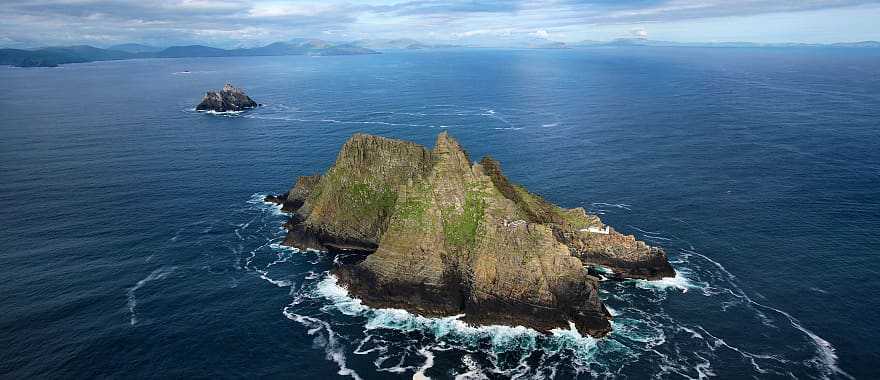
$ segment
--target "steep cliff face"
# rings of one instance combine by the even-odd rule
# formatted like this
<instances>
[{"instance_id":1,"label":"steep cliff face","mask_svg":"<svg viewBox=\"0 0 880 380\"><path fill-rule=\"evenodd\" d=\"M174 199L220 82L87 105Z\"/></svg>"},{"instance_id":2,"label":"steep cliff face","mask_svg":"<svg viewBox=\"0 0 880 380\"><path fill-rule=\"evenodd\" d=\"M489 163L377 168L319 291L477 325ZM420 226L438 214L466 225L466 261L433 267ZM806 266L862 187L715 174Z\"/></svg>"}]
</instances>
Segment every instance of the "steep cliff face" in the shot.
<instances>
[{"instance_id":1,"label":"steep cliff face","mask_svg":"<svg viewBox=\"0 0 880 380\"><path fill-rule=\"evenodd\" d=\"M670 274L654 267L670 268L662 251L616 233L601 236L580 230L603 226L600 220L581 209L562 209L506 180L497 162L488 157L474 165L461 146L444 132L439 136L432 150L407 142L360 134L353 136L341 150L333 167L323 176L301 177L291 191L275 200L292 213L285 245L323 250L356 250L369 254L360 263L337 266L335 273L352 294L369 306L401 308L429 316L465 315L464 320L477 324L523 325L544 331L574 323L579 331L601 336L610 331L610 316L598 297L597 278L588 275L584 264L602 264L627 275L635 272L640 279Z\"/></svg>"},{"instance_id":2,"label":"steep cliff face","mask_svg":"<svg viewBox=\"0 0 880 380\"><path fill-rule=\"evenodd\" d=\"M241 111L260 106L249 97L240 89L235 87L230 84L226 84L222 90L218 91L214 90L208 91L202 101L196 108L197 111L213 111L218 112Z\"/></svg>"}]
</instances>

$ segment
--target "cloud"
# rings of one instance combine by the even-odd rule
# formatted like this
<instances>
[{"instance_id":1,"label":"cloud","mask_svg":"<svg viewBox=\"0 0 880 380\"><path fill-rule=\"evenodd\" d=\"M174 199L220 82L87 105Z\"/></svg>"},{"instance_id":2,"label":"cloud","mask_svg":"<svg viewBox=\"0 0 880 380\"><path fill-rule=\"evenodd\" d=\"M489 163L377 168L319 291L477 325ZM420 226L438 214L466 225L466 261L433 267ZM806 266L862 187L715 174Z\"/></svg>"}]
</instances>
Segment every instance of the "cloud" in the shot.
<instances>
[{"instance_id":1,"label":"cloud","mask_svg":"<svg viewBox=\"0 0 880 380\"><path fill-rule=\"evenodd\" d=\"M340 10L339 7L332 4L259 4L252 7L248 10L248 15L255 18L272 17L313 17L328 14L332 14Z\"/></svg>"},{"instance_id":2,"label":"cloud","mask_svg":"<svg viewBox=\"0 0 880 380\"><path fill-rule=\"evenodd\" d=\"M548 39L550 38L550 34L545 30L543 29L539 29L529 34L539 38Z\"/></svg>"},{"instance_id":3,"label":"cloud","mask_svg":"<svg viewBox=\"0 0 880 380\"><path fill-rule=\"evenodd\" d=\"M478 1L458 0L419 0L415 1L402 2L390 5L382 6L369 7L370 10L381 13L387 13L399 15L427 15L448 14L452 15L456 14L479 13L505 13L514 12L527 2L516 0Z\"/></svg>"},{"instance_id":4,"label":"cloud","mask_svg":"<svg viewBox=\"0 0 880 380\"><path fill-rule=\"evenodd\" d=\"M648 37L648 31L643 28L636 28L630 30L630 34L635 37L643 39L647 39Z\"/></svg>"},{"instance_id":5,"label":"cloud","mask_svg":"<svg viewBox=\"0 0 880 380\"><path fill-rule=\"evenodd\" d=\"M496 29L492 30L488 29L479 29L475 30L471 30L462 32L451 33L452 38L458 39L482 36L487 36L500 37L509 36L514 32L510 29Z\"/></svg>"},{"instance_id":6,"label":"cloud","mask_svg":"<svg viewBox=\"0 0 880 380\"><path fill-rule=\"evenodd\" d=\"M6 46L27 46L82 43L105 44L134 41L159 44L210 43L220 46L260 44L293 37L326 35L330 37L357 36L364 38L426 38L439 40L475 37L504 38L515 35L543 38L561 38L565 35L585 35L598 28L615 29L642 38L647 37L647 31L639 26L692 20L825 10L869 4L877 4L877 0L527 0L362 0L324 0L320 2L301 0L18 0L6 2L0 9L0 43ZM659 28L652 26L652 30L656 36Z\"/></svg>"}]
</instances>

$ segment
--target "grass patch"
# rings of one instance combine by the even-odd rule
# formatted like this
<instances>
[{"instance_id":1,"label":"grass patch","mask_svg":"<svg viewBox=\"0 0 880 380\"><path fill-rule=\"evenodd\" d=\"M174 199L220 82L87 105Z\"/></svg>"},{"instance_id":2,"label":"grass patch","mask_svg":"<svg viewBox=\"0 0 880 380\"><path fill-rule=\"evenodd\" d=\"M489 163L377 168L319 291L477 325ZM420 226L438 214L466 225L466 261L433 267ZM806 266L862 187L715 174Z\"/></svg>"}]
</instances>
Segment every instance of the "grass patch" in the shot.
<instances>
[{"instance_id":1,"label":"grass patch","mask_svg":"<svg viewBox=\"0 0 880 380\"><path fill-rule=\"evenodd\" d=\"M445 210L443 220L445 237L448 246L463 249L472 249L475 245L477 233L484 216L486 204L483 194L478 191L470 190L466 194L465 204L460 214L456 213L452 210Z\"/></svg>"},{"instance_id":2,"label":"grass patch","mask_svg":"<svg viewBox=\"0 0 880 380\"><path fill-rule=\"evenodd\" d=\"M372 217L384 215L390 215L397 201L397 193L386 186L380 190L375 190L363 183L355 182L346 187L343 193L351 207L351 211L360 216L365 217Z\"/></svg>"},{"instance_id":3,"label":"grass patch","mask_svg":"<svg viewBox=\"0 0 880 380\"><path fill-rule=\"evenodd\" d=\"M565 209L548 202L538 195L530 193L523 187L518 185L514 185L514 189L518 195L521 201L518 205L526 215L530 221L532 221L544 224L553 223L578 229L597 224L597 219L583 213L576 209Z\"/></svg>"},{"instance_id":4,"label":"grass patch","mask_svg":"<svg viewBox=\"0 0 880 380\"><path fill-rule=\"evenodd\" d=\"M431 189L429 185L424 183L419 183L406 193L405 199L398 199L394 216L395 219L404 225L410 227L423 231L427 230L430 224L427 217L427 212L431 204Z\"/></svg>"}]
</instances>

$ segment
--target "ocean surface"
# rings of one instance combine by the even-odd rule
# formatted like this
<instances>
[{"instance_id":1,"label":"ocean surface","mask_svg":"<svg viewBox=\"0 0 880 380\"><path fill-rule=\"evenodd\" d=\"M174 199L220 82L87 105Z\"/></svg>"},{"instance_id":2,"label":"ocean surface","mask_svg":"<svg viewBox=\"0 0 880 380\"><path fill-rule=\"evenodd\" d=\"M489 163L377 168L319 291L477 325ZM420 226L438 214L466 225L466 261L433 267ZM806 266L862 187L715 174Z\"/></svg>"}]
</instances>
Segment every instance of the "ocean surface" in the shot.
<instances>
[{"instance_id":1,"label":"ocean surface","mask_svg":"<svg viewBox=\"0 0 880 380\"><path fill-rule=\"evenodd\" d=\"M880 379L880 125L880 52L875 50L809 49L598 48L585 50L443 50L362 56L165 59L72 64L57 68L0 68L0 224L0 378L422 378L707 378ZM455 318L427 319L397 310L371 310L352 300L327 272L335 259L328 254L280 248L285 216L261 197L288 190L298 176L327 170L344 141L356 131L406 139L430 146L443 129L458 138L474 159L491 153L511 179L563 206L588 208L615 228L666 249L679 275L662 281L603 282L603 297L615 316L612 335L598 340L564 329L546 337L522 327L468 327ZM265 107L238 115L211 115L192 111L205 92L229 82L241 87Z\"/></svg>"}]
</instances>

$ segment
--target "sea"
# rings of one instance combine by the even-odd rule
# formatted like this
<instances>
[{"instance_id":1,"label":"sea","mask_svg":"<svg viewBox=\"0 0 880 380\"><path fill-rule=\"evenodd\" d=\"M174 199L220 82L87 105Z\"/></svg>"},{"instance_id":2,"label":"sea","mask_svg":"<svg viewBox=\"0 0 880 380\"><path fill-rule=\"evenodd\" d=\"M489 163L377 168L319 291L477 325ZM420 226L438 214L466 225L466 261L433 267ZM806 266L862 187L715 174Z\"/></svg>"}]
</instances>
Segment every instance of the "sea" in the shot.
<instances>
[{"instance_id":1,"label":"sea","mask_svg":"<svg viewBox=\"0 0 880 380\"><path fill-rule=\"evenodd\" d=\"M460 49L386 52L380 55L151 59L71 64L56 68L0 68L0 379L84 378L499 379L515 378L650 379L878 379L880 370L880 50L805 48L678 48L622 47L555 50ZM284 214L262 197L289 189L298 176L326 171L349 136L361 132L414 141L430 147L442 130L457 138L475 160L487 154L499 160L507 177L563 207L584 207L617 230L665 249L678 275L658 281L602 282L601 296L613 315L613 334L596 339L562 327L546 335L519 326L468 326L457 315L434 320L395 309L370 309L348 295L331 274L334 255L282 247ZM193 111L205 92L228 83L244 88L263 107L238 114L212 114Z\"/></svg>"}]
</instances>

